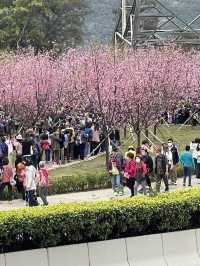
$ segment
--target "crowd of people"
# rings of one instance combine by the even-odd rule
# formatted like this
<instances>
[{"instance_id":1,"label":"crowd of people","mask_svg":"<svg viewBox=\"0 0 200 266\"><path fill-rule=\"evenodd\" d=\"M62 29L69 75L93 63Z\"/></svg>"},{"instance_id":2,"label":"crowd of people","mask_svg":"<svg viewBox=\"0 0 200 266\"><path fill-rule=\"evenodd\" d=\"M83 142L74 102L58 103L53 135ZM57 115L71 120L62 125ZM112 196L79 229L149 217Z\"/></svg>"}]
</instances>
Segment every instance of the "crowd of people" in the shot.
<instances>
[{"instance_id":1,"label":"crowd of people","mask_svg":"<svg viewBox=\"0 0 200 266\"><path fill-rule=\"evenodd\" d=\"M149 194L160 193L161 189L161 182L163 182L165 186L165 192L168 192L170 185L177 186L177 168L180 163L183 167L183 186L192 186L192 174L194 169L197 177L200 181L200 139L195 139L190 145L186 145L185 150L179 154L178 149L171 137L167 143L163 143L161 147L152 148L148 141L143 141L141 146L134 149L134 147L130 146L124 157L117 147L114 148L111 154L108 165L108 171L111 177L113 191L115 196L119 195L123 195L124 185L125 185L131 190L131 197L138 195L138 187L141 186L140 192L142 192L146 196L148 188ZM156 184L155 190L153 189L152 184L153 179L155 180Z\"/></svg>"},{"instance_id":2,"label":"crowd of people","mask_svg":"<svg viewBox=\"0 0 200 266\"><path fill-rule=\"evenodd\" d=\"M47 197L49 184L48 169L48 164L64 164L73 160L83 160L92 155L96 155L106 150L105 137L100 125L87 115L85 119L79 120L76 125L70 118L56 126L26 130L23 134L17 134L15 138L4 137L1 133L0 142L0 198L2 198L3 191L7 186L9 203L13 200L13 187L15 186L20 194L26 205L33 206L38 206L36 191L41 198L44 205L48 205ZM196 170L196 176L200 181L200 139L195 139L191 144L186 146L184 152L179 153L177 147L171 138L161 146L153 149L147 140L143 141L141 146L136 148L130 146L124 155L119 151L120 143L120 131L116 129L110 133L109 138L111 143L112 149L107 167L109 173L111 177L112 188L115 195L123 195L125 184L130 190L131 196L136 196L140 192L146 195L149 190L149 194L159 193L161 189L161 183L163 180L165 187L165 192L168 192L170 185L177 186L177 168L179 164L183 165L184 172L183 185L184 187L188 178L187 186L191 186L192 170ZM152 186L152 180L156 181L155 191Z\"/></svg>"},{"instance_id":3,"label":"crowd of people","mask_svg":"<svg viewBox=\"0 0 200 266\"><path fill-rule=\"evenodd\" d=\"M6 123L2 124L0 138L0 199L2 198L3 192L6 187L8 188L8 198L9 202L12 202L13 196L13 187L16 187L18 192L27 205L32 206L37 206L38 204L36 193L36 189L44 204L44 205L48 205L47 197L49 184L48 175L48 168L54 164L58 165L67 163L76 160L83 160L93 155L97 155L105 151L105 137L98 123L94 121L91 117L86 115L85 119L73 121L71 118L64 121L59 121L56 126L52 127L50 126L44 128L38 127L34 129L29 129L21 134L18 133L15 138L5 137L3 136L7 133ZM120 143L120 137L119 130L115 129L110 135L110 140L118 146Z\"/></svg>"},{"instance_id":4,"label":"crowd of people","mask_svg":"<svg viewBox=\"0 0 200 266\"><path fill-rule=\"evenodd\" d=\"M173 112L167 112L163 114L163 117L166 122L170 124L186 124L194 126L200 125L200 105L198 102L196 105L188 106L182 106L182 108L178 109Z\"/></svg>"},{"instance_id":5,"label":"crowd of people","mask_svg":"<svg viewBox=\"0 0 200 266\"><path fill-rule=\"evenodd\" d=\"M46 167L46 162L41 160L38 165L34 165L35 155L33 154L27 154L22 156L23 145L18 141L12 143L7 138L7 141L5 137L1 137L0 140L0 199L2 199L4 189L7 187L8 191L8 199L9 203L12 203L13 197L13 188L15 187L22 198L28 206L37 206L39 205L36 194L37 189L39 194L42 200L44 205L48 205L47 197L49 182L48 171ZM11 148L15 150L16 152L15 168L13 167L12 160L12 156Z\"/></svg>"}]
</instances>

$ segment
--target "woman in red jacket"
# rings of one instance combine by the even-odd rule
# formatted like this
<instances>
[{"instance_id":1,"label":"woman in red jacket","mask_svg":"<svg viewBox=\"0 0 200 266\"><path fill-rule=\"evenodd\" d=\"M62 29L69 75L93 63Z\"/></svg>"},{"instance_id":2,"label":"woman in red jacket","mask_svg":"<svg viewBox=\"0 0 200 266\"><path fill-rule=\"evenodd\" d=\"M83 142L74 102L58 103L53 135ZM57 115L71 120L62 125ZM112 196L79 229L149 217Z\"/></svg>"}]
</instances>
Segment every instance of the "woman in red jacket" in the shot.
<instances>
[{"instance_id":1,"label":"woman in red jacket","mask_svg":"<svg viewBox=\"0 0 200 266\"><path fill-rule=\"evenodd\" d=\"M125 175L127 186L131 191L131 197L135 196L134 195L135 176L136 163L134 159L134 154L132 152L128 152L126 156L127 156L128 160L125 166L125 171L124 169Z\"/></svg>"},{"instance_id":2,"label":"woman in red jacket","mask_svg":"<svg viewBox=\"0 0 200 266\"><path fill-rule=\"evenodd\" d=\"M142 186L144 195L146 195L146 181L147 169L146 165L141 159L138 155L136 158L135 171L135 179L134 190L134 194L137 195L138 187L141 185Z\"/></svg>"}]
</instances>

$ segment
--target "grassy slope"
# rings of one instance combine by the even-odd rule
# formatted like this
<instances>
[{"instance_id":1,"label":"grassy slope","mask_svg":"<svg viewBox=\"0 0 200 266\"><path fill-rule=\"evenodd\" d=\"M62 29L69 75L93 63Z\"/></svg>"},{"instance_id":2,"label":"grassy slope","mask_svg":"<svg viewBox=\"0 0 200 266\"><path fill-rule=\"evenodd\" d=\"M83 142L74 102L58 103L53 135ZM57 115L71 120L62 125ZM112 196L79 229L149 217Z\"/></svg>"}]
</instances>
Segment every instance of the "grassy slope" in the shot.
<instances>
[{"instance_id":1,"label":"grassy slope","mask_svg":"<svg viewBox=\"0 0 200 266\"><path fill-rule=\"evenodd\" d=\"M65 167L66 168L62 168L50 171L50 178L53 179L58 178L64 176L80 176L95 175L96 173L100 173L105 172L105 157L103 156L99 157L94 160L85 162L84 161L79 164ZM180 152L181 151L183 150L186 144L190 144L191 140L195 139L196 137L200 137L200 128L196 128L192 129L191 127L185 127L179 131L178 127L174 126L170 126L170 128L169 128L165 126L161 126L158 131L157 135L164 143L170 137L172 137L176 143ZM131 138L130 137L128 141L127 141L123 139L122 142L122 146L119 148L124 152L127 150L128 146L132 144ZM160 145L160 143L149 134L149 137L154 144L156 145Z\"/></svg>"}]
</instances>

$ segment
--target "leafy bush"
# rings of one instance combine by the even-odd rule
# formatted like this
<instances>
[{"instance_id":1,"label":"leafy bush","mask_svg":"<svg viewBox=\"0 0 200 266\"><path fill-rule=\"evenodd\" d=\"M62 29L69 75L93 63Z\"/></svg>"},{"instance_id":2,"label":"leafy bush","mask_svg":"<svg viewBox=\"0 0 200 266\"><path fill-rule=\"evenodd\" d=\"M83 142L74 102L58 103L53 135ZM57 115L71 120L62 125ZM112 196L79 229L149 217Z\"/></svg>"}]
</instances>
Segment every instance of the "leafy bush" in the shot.
<instances>
[{"instance_id":1,"label":"leafy bush","mask_svg":"<svg viewBox=\"0 0 200 266\"><path fill-rule=\"evenodd\" d=\"M200 226L200 188L186 189L171 193L159 195L153 198L145 197L144 196L119 200L114 200L103 202L74 204L63 204L45 207L40 207L30 208L0 213L0 249L5 252L10 251L37 248L47 247L75 243L103 240L116 238L172 231L192 228Z\"/></svg>"},{"instance_id":2,"label":"leafy bush","mask_svg":"<svg viewBox=\"0 0 200 266\"><path fill-rule=\"evenodd\" d=\"M109 177L103 172L104 173L99 173L93 176L92 175L84 176L66 176L59 178L55 178L54 180L50 179L49 195L63 194L67 193L93 190L100 189L110 188L111 186L111 182L110 177ZM15 200L16 199L20 197L21 197L17 192L15 188L13 192ZM3 193L3 199L7 199L8 197L8 192L6 189Z\"/></svg>"},{"instance_id":3,"label":"leafy bush","mask_svg":"<svg viewBox=\"0 0 200 266\"><path fill-rule=\"evenodd\" d=\"M50 181L49 193L50 195L57 194L85 191L90 190L107 188L111 187L111 182L109 177L103 172L104 173L97 174L94 176L89 175L87 176L67 176L53 180Z\"/></svg>"}]
</instances>

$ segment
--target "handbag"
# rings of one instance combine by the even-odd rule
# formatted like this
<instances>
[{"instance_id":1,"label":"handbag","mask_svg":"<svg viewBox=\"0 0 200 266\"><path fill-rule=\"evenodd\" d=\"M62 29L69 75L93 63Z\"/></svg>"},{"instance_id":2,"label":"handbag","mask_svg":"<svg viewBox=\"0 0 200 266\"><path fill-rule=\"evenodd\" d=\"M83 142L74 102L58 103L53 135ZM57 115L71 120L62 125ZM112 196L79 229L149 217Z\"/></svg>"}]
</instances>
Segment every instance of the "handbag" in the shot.
<instances>
[{"instance_id":1,"label":"handbag","mask_svg":"<svg viewBox=\"0 0 200 266\"><path fill-rule=\"evenodd\" d=\"M124 178L127 179L131 178L130 177L128 173L126 171L124 174Z\"/></svg>"}]
</instances>

